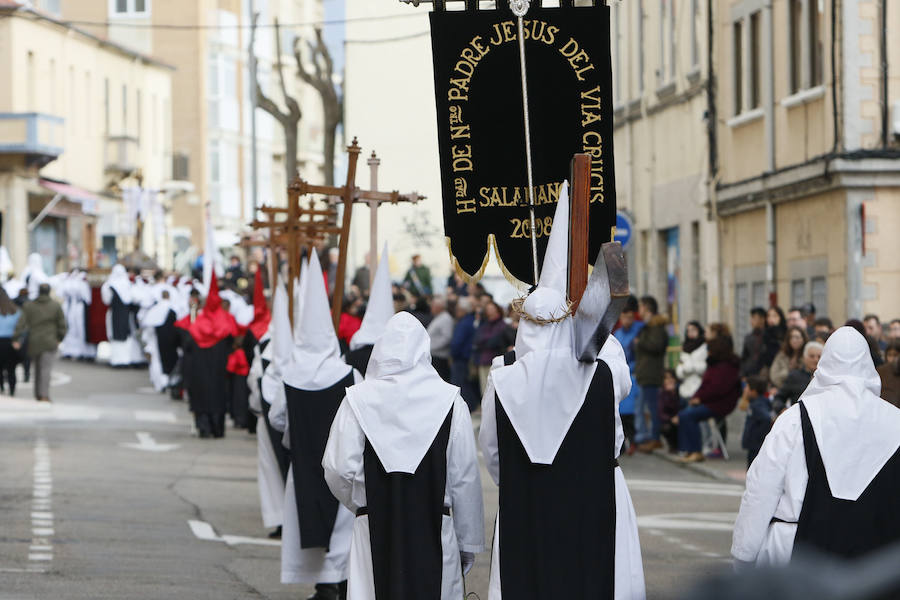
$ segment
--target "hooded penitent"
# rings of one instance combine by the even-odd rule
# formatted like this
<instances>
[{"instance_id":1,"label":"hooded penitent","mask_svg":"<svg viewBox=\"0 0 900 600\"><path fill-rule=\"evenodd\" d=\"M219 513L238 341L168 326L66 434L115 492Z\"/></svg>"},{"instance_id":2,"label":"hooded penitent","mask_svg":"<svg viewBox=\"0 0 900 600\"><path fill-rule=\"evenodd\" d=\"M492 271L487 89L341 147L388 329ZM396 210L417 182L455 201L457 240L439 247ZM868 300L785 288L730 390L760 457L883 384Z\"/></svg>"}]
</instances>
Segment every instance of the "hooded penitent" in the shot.
<instances>
[{"instance_id":1,"label":"hooded penitent","mask_svg":"<svg viewBox=\"0 0 900 600\"><path fill-rule=\"evenodd\" d=\"M189 316L177 322L176 326L184 330L189 338L185 343L184 368L185 384L200 435L224 436L224 421L227 401L225 386L226 368L228 357L231 352L231 338L238 335L238 327L232 315L222 308L216 279L212 279L206 302L192 324Z\"/></svg>"},{"instance_id":2,"label":"hooded penitent","mask_svg":"<svg viewBox=\"0 0 900 600\"><path fill-rule=\"evenodd\" d=\"M459 392L458 388L443 381L432 366L429 337L421 323L409 313L402 312L393 316L388 322L382 335L374 347L365 381L347 389L347 401L387 472L414 473L438 432Z\"/></svg>"},{"instance_id":3,"label":"hooded penitent","mask_svg":"<svg viewBox=\"0 0 900 600\"><path fill-rule=\"evenodd\" d=\"M257 341L262 341L268 330L271 319L271 314L264 295L262 277L260 273L255 278L253 298L253 319L249 325L249 329Z\"/></svg>"},{"instance_id":4,"label":"hooded penitent","mask_svg":"<svg viewBox=\"0 0 900 600\"><path fill-rule=\"evenodd\" d=\"M286 423L285 392L282 378L289 363L293 344L290 320L288 314L288 296L283 282L279 278L274 291L271 340L262 358L267 359L266 353L270 355L270 360L268 365L264 370L261 386L262 399L269 407L267 414L270 425L280 432L285 432ZM281 436L277 435L277 443L281 445Z\"/></svg>"},{"instance_id":5,"label":"hooded penitent","mask_svg":"<svg viewBox=\"0 0 900 600\"><path fill-rule=\"evenodd\" d=\"M468 410L459 393L459 389L444 382L432 366L429 335L419 321L407 312L393 315L373 348L366 380L347 389L347 396L335 419L323 463L330 488L345 506L356 513L347 600L416 600L423 598L454 600L463 596L461 553L477 553L483 548L483 509L478 460Z\"/></svg>"},{"instance_id":6,"label":"hooded penitent","mask_svg":"<svg viewBox=\"0 0 900 600\"><path fill-rule=\"evenodd\" d=\"M394 314L393 297L391 291L388 248L385 244L371 289L368 304L360 328L351 339L349 343L350 351L346 357L348 363L365 375L373 346L384 332L388 322Z\"/></svg>"},{"instance_id":7,"label":"hooded penitent","mask_svg":"<svg viewBox=\"0 0 900 600\"><path fill-rule=\"evenodd\" d=\"M537 288L523 301L514 354L495 359L483 401L483 420L479 437L489 472L500 485L500 505L495 535L489 600L536 600L540 598L601 598L632 599L645 597L635 517L626 485L616 462L621 436L616 404L630 385L629 370L615 338L609 337L594 363L580 363L575 347L574 320L567 297L569 199L567 185L562 188Z\"/></svg>"},{"instance_id":8,"label":"hooded penitent","mask_svg":"<svg viewBox=\"0 0 900 600\"><path fill-rule=\"evenodd\" d=\"M67 324L67 332L60 346L60 355L67 357L89 359L95 358L96 352L96 346L87 342L87 323L88 311L92 298L92 293L84 271L76 270L70 274L61 290L64 312Z\"/></svg>"},{"instance_id":9,"label":"hooded penitent","mask_svg":"<svg viewBox=\"0 0 900 600\"><path fill-rule=\"evenodd\" d=\"M37 253L31 253L28 258L28 263L26 268L21 275L22 283L27 287L28 291L29 301L38 298L39 286L44 283L49 283L50 279L44 270L41 255Z\"/></svg>"},{"instance_id":10,"label":"hooded penitent","mask_svg":"<svg viewBox=\"0 0 900 600\"><path fill-rule=\"evenodd\" d=\"M302 287L301 311L295 328L294 343L289 362L282 376L287 408L286 441L290 447L291 466L286 487L282 541L282 583L332 583L345 579L353 517L332 495L324 478L322 460L330 428L346 389L355 382L354 371L341 358L317 253L312 253Z\"/></svg>"}]
</instances>

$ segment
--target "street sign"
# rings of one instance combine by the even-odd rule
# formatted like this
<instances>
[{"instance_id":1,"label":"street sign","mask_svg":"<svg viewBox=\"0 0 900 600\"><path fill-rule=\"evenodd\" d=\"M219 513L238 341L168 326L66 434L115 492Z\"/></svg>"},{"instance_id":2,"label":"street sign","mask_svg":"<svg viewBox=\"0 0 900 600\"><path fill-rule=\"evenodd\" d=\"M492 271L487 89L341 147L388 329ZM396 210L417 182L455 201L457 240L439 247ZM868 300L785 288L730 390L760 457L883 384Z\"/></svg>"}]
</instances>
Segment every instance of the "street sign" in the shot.
<instances>
[{"instance_id":1,"label":"street sign","mask_svg":"<svg viewBox=\"0 0 900 600\"><path fill-rule=\"evenodd\" d=\"M617 211L616 216L616 235L615 233L614 241L620 242L624 249L628 249L632 236L633 225L629 216L621 211Z\"/></svg>"}]
</instances>

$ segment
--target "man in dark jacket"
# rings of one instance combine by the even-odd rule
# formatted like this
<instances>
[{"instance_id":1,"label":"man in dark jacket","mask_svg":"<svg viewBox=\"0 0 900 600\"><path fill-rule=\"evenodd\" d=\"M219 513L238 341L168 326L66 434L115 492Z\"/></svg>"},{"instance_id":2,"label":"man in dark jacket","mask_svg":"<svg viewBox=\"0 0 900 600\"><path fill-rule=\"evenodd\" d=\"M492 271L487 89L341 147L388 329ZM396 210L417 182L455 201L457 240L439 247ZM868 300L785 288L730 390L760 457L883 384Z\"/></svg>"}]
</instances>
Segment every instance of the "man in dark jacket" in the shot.
<instances>
[{"instance_id":1,"label":"man in dark jacket","mask_svg":"<svg viewBox=\"0 0 900 600\"><path fill-rule=\"evenodd\" d=\"M668 322L665 316L658 314L658 303L651 295L640 298L639 307L640 316L645 325L638 334L635 343L636 366L634 373L639 390L635 406L635 440L641 452L649 452L662 446L660 439L660 423L658 411L659 390L663 380L665 357L668 345L668 333L665 328ZM648 423L645 413L650 416Z\"/></svg>"},{"instance_id":2,"label":"man in dark jacket","mask_svg":"<svg viewBox=\"0 0 900 600\"><path fill-rule=\"evenodd\" d=\"M765 350L764 337L764 329L766 322L766 311L760 307L754 307L750 312L750 316L751 332L746 335L743 342L742 351L740 362L740 374L742 378L759 375L764 365L763 355Z\"/></svg>"},{"instance_id":3,"label":"man in dark jacket","mask_svg":"<svg viewBox=\"0 0 900 600\"><path fill-rule=\"evenodd\" d=\"M456 310L456 319L450 344L451 372L450 383L459 387L463 398L472 412L477 408L480 402L480 397L471 373L470 365L475 331L475 315L473 311L472 300L468 297L460 297L457 303Z\"/></svg>"},{"instance_id":4,"label":"man in dark jacket","mask_svg":"<svg viewBox=\"0 0 900 600\"><path fill-rule=\"evenodd\" d=\"M35 398L39 401L49 402L49 389L52 367L57 350L67 331L67 324L60 304L50 298L50 284L40 284L39 295L34 301L26 303L22 308L22 316L17 323L13 336L13 347L19 350L23 336L27 333L29 342L27 352L35 367L35 377L34 388Z\"/></svg>"}]
</instances>

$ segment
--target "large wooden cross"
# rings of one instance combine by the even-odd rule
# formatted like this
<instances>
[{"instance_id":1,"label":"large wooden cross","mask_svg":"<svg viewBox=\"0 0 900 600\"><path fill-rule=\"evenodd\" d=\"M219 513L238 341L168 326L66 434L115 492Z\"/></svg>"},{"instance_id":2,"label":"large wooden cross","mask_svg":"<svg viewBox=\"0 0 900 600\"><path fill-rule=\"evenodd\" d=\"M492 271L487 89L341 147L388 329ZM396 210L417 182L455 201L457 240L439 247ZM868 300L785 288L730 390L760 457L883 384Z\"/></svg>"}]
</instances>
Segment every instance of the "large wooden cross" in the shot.
<instances>
[{"instance_id":1,"label":"large wooden cross","mask_svg":"<svg viewBox=\"0 0 900 600\"><path fill-rule=\"evenodd\" d=\"M273 286L277 276L277 245L286 248L288 253L288 289L289 317L293 323L294 305L294 283L300 272L301 248L306 245L309 253L315 251L316 242L324 242L328 235L341 233L341 228L336 226L337 211L329 206L322 209L317 208L315 200L310 201L308 208L301 206L300 199L301 180L295 178L288 190L288 204L287 208L263 207L259 210L267 216L267 221L254 220L250 225L253 229L269 229L268 245L270 253L270 268ZM276 215L285 215L285 219L276 221Z\"/></svg>"}]
</instances>

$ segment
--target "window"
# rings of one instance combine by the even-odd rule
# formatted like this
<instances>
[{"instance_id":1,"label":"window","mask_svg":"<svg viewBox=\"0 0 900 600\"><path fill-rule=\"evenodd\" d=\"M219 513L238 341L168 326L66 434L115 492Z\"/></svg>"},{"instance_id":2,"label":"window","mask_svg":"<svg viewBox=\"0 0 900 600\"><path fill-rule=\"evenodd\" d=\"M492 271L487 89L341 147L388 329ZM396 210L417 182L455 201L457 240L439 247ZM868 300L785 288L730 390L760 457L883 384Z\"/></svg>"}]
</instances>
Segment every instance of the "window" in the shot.
<instances>
[{"instance_id":1,"label":"window","mask_svg":"<svg viewBox=\"0 0 900 600\"><path fill-rule=\"evenodd\" d=\"M761 62L760 57L761 47L760 12L756 12L750 16L750 48L749 63L750 72L749 106L751 109L761 106Z\"/></svg>"},{"instance_id":2,"label":"window","mask_svg":"<svg viewBox=\"0 0 900 600\"><path fill-rule=\"evenodd\" d=\"M820 9L820 2L816 0L789 0L788 25L789 38L787 43L790 53L789 62L789 90L793 93L823 84L823 74L823 46L821 37L822 33L824 16Z\"/></svg>"},{"instance_id":3,"label":"window","mask_svg":"<svg viewBox=\"0 0 900 600\"><path fill-rule=\"evenodd\" d=\"M128 120L127 107L128 103L127 92L127 86L123 84L122 89L122 117L121 126L122 128L121 135L127 135L128 131Z\"/></svg>"},{"instance_id":4,"label":"window","mask_svg":"<svg viewBox=\"0 0 900 600\"><path fill-rule=\"evenodd\" d=\"M150 0L111 0L111 10L116 15L147 15L150 11Z\"/></svg>"},{"instance_id":5,"label":"window","mask_svg":"<svg viewBox=\"0 0 900 600\"><path fill-rule=\"evenodd\" d=\"M739 115L743 110L743 49L742 22L737 22L733 24L733 64L734 108L734 114Z\"/></svg>"},{"instance_id":6,"label":"window","mask_svg":"<svg viewBox=\"0 0 900 600\"><path fill-rule=\"evenodd\" d=\"M827 282L825 277L813 277L811 280L811 300L816 309L816 314L821 317L828 316L828 305L827 301L828 297L827 290Z\"/></svg>"},{"instance_id":7,"label":"window","mask_svg":"<svg viewBox=\"0 0 900 600\"><path fill-rule=\"evenodd\" d=\"M142 104L141 91L137 89L136 96L136 135L139 146L142 135Z\"/></svg>"},{"instance_id":8,"label":"window","mask_svg":"<svg viewBox=\"0 0 900 600\"><path fill-rule=\"evenodd\" d=\"M699 36L702 29L702 23L699 22L700 18L699 9L699 0L691 0L691 67L698 67L700 60Z\"/></svg>"},{"instance_id":9,"label":"window","mask_svg":"<svg viewBox=\"0 0 900 600\"><path fill-rule=\"evenodd\" d=\"M110 86L108 78L104 78L104 132L108 137L110 133Z\"/></svg>"},{"instance_id":10,"label":"window","mask_svg":"<svg viewBox=\"0 0 900 600\"><path fill-rule=\"evenodd\" d=\"M675 42L674 19L674 0L660 0L659 43L659 68L657 72L658 78L658 84L662 85L674 78L675 70Z\"/></svg>"},{"instance_id":11,"label":"window","mask_svg":"<svg viewBox=\"0 0 900 600\"><path fill-rule=\"evenodd\" d=\"M209 178L211 182L216 183L220 181L220 166L219 143L216 139L209 142L209 148L208 152L209 158Z\"/></svg>"},{"instance_id":12,"label":"window","mask_svg":"<svg viewBox=\"0 0 900 600\"><path fill-rule=\"evenodd\" d=\"M791 93L795 93L802 89L802 74L801 61L802 35L801 26L803 22L802 16L803 6L803 0L789 0L789 50L791 54L789 67L790 87Z\"/></svg>"},{"instance_id":13,"label":"window","mask_svg":"<svg viewBox=\"0 0 900 600\"><path fill-rule=\"evenodd\" d=\"M766 282L758 281L752 283L752 299L753 307L768 307L769 304L766 291Z\"/></svg>"},{"instance_id":14,"label":"window","mask_svg":"<svg viewBox=\"0 0 900 600\"><path fill-rule=\"evenodd\" d=\"M749 287L747 283L740 283L735 285L735 330L737 334L737 340L742 340L750 330L749 323L749 312L752 307L751 303Z\"/></svg>"},{"instance_id":15,"label":"window","mask_svg":"<svg viewBox=\"0 0 900 600\"><path fill-rule=\"evenodd\" d=\"M643 94L644 78L644 46L643 42L644 30L643 0L638 0L635 4L637 12L636 18L637 28L635 55L637 58L637 84L636 89L638 97Z\"/></svg>"},{"instance_id":16,"label":"window","mask_svg":"<svg viewBox=\"0 0 900 600\"><path fill-rule=\"evenodd\" d=\"M798 279L791 282L791 306L800 306L808 301L806 291L806 279Z\"/></svg>"}]
</instances>

